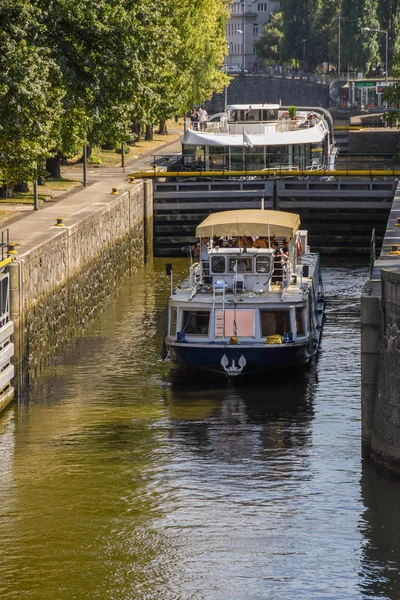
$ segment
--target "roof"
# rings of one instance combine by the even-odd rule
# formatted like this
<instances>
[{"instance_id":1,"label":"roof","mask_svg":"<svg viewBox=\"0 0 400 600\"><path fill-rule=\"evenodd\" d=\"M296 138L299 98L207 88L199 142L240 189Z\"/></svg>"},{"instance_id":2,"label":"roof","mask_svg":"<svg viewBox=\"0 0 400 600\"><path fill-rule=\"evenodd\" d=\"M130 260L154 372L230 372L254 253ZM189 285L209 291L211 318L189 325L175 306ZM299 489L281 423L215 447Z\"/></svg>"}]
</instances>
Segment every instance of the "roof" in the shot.
<instances>
[{"instance_id":1,"label":"roof","mask_svg":"<svg viewBox=\"0 0 400 600\"><path fill-rule=\"evenodd\" d=\"M265 134L246 132L254 146L259 146L294 145L310 143L321 143L329 131L323 121L321 121L311 128L286 131L277 131L270 127ZM198 131L187 129L182 140L182 144L214 146L238 146L243 147L244 143L242 129L250 129L258 125L248 123L238 125L238 134L233 134L220 132L216 133Z\"/></svg>"},{"instance_id":2,"label":"roof","mask_svg":"<svg viewBox=\"0 0 400 600\"><path fill-rule=\"evenodd\" d=\"M226 109L227 110L254 110L265 109L276 110L281 108L282 107L278 104L237 104L233 105L228 105Z\"/></svg>"},{"instance_id":3,"label":"roof","mask_svg":"<svg viewBox=\"0 0 400 600\"><path fill-rule=\"evenodd\" d=\"M300 225L300 218L297 214L280 211L266 210L256 210L245 209L241 210L237 210L214 213L208 216L196 229L196 237L227 236L236 236L240 235L255 236L279 236L292 237L298 229Z\"/></svg>"}]
</instances>

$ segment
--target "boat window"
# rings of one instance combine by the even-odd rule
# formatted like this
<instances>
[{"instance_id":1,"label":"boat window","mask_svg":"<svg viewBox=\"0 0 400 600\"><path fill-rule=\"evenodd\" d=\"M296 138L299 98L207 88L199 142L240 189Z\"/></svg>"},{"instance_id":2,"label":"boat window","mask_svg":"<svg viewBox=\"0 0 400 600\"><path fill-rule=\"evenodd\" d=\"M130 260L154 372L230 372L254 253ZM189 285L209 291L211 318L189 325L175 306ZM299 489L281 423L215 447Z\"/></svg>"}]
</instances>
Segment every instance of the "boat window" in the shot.
<instances>
[{"instance_id":1,"label":"boat window","mask_svg":"<svg viewBox=\"0 0 400 600\"><path fill-rule=\"evenodd\" d=\"M183 311L183 318L182 331L189 335L203 335L207 336L209 327L210 313L209 311Z\"/></svg>"},{"instance_id":2,"label":"boat window","mask_svg":"<svg viewBox=\"0 0 400 600\"><path fill-rule=\"evenodd\" d=\"M229 261L228 272L252 272L253 270L252 261L252 257L246 257L240 256L242 257L230 257Z\"/></svg>"},{"instance_id":3,"label":"boat window","mask_svg":"<svg viewBox=\"0 0 400 600\"><path fill-rule=\"evenodd\" d=\"M256 271L259 273L269 273L270 271L270 256L258 256L256 259Z\"/></svg>"},{"instance_id":4,"label":"boat window","mask_svg":"<svg viewBox=\"0 0 400 600\"><path fill-rule=\"evenodd\" d=\"M170 335L174 336L176 335L177 327L177 308L171 308L170 317L170 332L169 330Z\"/></svg>"},{"instance_id":5,"label":"boat window","mask_svg":"<svg viewBox=\"0 0 400 600\"><path fill-rule=\"evenodd\" d=\"M283 335L291 332L290 327L290 315L289 311L267 311L261 310L261 333L262 337L267 337L276 334Z\"/></svg>"},{"instance_id":6,"label":"boat window","mask_svg":"<svg viewBox=\"0 0 400 600\"><path fill-rule=\"evenodd\" d=\"M254 329L254 318L255 310L241 310L227 309L224 311L220 310L216 310L215 321L215 337L229 337L235 335L239 337L254 337L255 334Z\"/></svg>"},{"instance_id":7,"label":"boat window","mask_svg":"<svg viewBox=\"0 0 400 600\"><path fill-rule=\"evenodd\" d=\"M297 307L295 310L296 320L296 324L297 336L301 336L305 335L304 312L304 311L302 307Z\"/></svg>"},{"instance_id":8,"label":"boat window","mask_svg":"<svg viewBox=\"0 0 400 600\"><path fill-rule=\"evenodd\" d=\"M211 260L211 269L213 273L224 273L225 271L225 257L223 256L213 256Z\"/></svg>"}]
</instances>

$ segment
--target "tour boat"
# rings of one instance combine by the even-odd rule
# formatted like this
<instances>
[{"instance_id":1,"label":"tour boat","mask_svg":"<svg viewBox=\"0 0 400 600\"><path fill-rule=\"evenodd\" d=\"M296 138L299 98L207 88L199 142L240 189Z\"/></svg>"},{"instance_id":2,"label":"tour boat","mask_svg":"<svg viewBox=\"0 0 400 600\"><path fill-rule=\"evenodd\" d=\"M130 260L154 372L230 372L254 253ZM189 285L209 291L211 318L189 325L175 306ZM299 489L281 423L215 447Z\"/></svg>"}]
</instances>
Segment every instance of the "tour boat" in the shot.
<instances>
[{"instance_id":1,"label":"tour boat","mask_svg":"<svg viewBox=\"0 0 400 600\"><path fill-rule=\"evenodd\" d=\"M182 139L182 165L192 170L198 168L208 171L222 169L230 171L237 170L248 170L263 171L277 169L286 169L294 171L315 170L326 168L333 168L337 151L334 142L332 120L328 111L319 107L298 109L290 106L288 110L277 104L239 104L227 106L224 112L210 116L207 121L199 122L186 118L184 135Z\"/></svg>"},{"instance_id":2,"label":"tour boat","mask_svg":"<svg viewBox=\"0 0 400 600\"><path fill-rule=\"evenodd\" d=\"M191 264L188 278L173 291L171 265L167 265L167 272L171 274L171 293L168 303L168 327L165 343L169 356L174 363L202 371L224 374L231 379L283 368L288 369L308 363L318 352L321 334L324 306L324 298L319 255L310 251L305 230L300 230L300 220L297 214L268 210L235 210L211 214L196 228L196 235L200 240L199 260Z\"/></svg>"}]
</instances>

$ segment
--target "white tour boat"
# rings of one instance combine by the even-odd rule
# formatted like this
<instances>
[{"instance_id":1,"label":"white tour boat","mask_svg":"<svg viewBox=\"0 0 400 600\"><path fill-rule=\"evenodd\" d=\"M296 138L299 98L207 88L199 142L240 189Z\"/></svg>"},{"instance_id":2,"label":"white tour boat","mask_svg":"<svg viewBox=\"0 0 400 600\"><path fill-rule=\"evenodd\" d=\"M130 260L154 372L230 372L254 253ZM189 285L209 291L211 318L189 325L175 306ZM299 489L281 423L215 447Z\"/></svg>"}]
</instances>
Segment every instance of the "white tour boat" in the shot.
<instances>
[{"instance_id":1,"label":"white tour boat","mask_svg":"<svg viewBox=\"0 0 400 600\"><path fill-rule=\"evenodd\" d=\"M238 104L228 106L224 112L210 116L207 121L199 122L186 117L184 135L182 139L182 163L184 167L191 169L217 170L222 169L230 171L239 170L256 170L287 169L295 171L313 170L333 167L337 150L334 143L332 122L327 111L322 108L297 109L293 107L291 112L277 104Z\"/></svg>"},{"instance_id":2,"label":"white tour boat","mask_svg":"<svg viewBox=\"0 0 400 600\"><path fill-rule=\"evenodd\" d=\"M318 254L310 252L307 242L307 231L299 230L300 222L298 214L267 210L236 210L211 214L196 228L196 234L200 239L200 260L191 265L188 278L173 291L171 282L171 293L168 304L168 328L165 342L169 355L173 362L200 370L224 374L230 378L307 364L317 352L320 340L324 306L323 288ZM281 251L285 240L288 249Z\"/></svg>"}]
</instances>

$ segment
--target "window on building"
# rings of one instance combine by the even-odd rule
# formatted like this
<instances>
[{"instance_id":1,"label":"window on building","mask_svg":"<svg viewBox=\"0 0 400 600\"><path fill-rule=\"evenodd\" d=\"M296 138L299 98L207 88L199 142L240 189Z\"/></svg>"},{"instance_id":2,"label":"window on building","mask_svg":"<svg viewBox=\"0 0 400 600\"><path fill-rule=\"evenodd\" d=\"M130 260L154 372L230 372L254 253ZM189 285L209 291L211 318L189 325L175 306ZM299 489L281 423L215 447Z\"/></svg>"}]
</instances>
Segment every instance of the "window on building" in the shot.
<instances>
[{"instance_id":1,"label":"window on building","mask_svg":"<svg viewBox=\"0 0 400 600\"><path fill-rule=\"evenodd\" d=\"M183 311L183 316L182 331L189 335L202 335L206 336L208 335L210 316L210 311Z\"/></svg>"},{"instance_id":2,"label":"window on building","mask_svg":"<svg viewBox=\"0 0 400 600\"><path fill-rule=\"evenodd\" d=\"M258 3L258 12L267 12L268 10L268 3Z\"/></svg>"},{"instance_id":3,"label":"window on building","mask_svg":"<svg viewBox=\"0 0 400 600\"><path fill-rule=\"evenodd\" d=\"M254 23L253 26L253 33L254 35L258 35L259 31L259 27L257 23Z\"/></svg>"}]
</instances>

